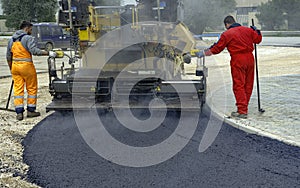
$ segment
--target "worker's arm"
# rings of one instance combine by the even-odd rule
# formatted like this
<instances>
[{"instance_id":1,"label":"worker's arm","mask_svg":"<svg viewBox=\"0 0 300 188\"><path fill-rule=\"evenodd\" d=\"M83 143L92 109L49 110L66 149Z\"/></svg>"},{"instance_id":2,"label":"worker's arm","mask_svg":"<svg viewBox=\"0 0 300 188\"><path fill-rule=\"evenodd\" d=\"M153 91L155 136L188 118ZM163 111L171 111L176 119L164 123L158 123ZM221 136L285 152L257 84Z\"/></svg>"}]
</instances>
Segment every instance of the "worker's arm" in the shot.
<instances>
[{"instance_id":1,"label":"worker's arm","mask_svg":"<svg viewBox=\"0 0 300 188\"><path fill-rule=\"evenodd\" d=\"M209 56L214 54L218 54L223 51L226 47L228 43L228 41L226 35L223 33L220 37L220 38L217 43L215 43L209 48L205 50L204 51L205 56Z\"/></svg>"},{"instance_id":2,"label":"worker's arm","mask_svg":"<svg viewBox=\"0 0 300 188\"><path fill-rule=\"evenodd\" d=\"M10 39L8 43L6 55L7 62L10 69L11 71L12 65L12 55L11 51L12 43L12 39Z\"/></svg>"},{"instance_id":3,"label":"worker's arm","mask_svg":"<svg viewBox=\"0 0 300 188\"><path fill-rule=\"evenodd\" d=\"M50 57L54 57L54 58L56 57L56 53L53 51L48 51L50 52L43 50L42 50L37 47L33 37L29 36L26 37L24 41L22 39L22 42L24 42L27 49L32 55L36 55L40 56L45 55L49 55Z\"/></svg>"},{"instance_id":4,"label":"worker's arm","mask_svg":"<svg viewBox=\"0 0 300 188\"><path fill-rule=\"evenodd\" d=\"M226 47L228 43L228 40L224 33L220 36L220 38L218 42L213 44L212 46L208 48L203 50L197 49L191 51L190 53L184 54L184 62L189 63L190 63L191 56L195 56L201 58L205 56L209 56L215 54L217 54L223 51Z\"/></svg>"},{"instance_id":5,"label":"worker's arm","mask_svg":"<svg viewBox=\"0 0 300 188\"><path fill-rule=\"evenodd\" d=\"M198 50L195 54L197 57L201 58L205 56L209 56L215 54L217 54L223 51L227 45L228 43L228 41L225 35L223 34L222 34L218 42L213 44L212 46L206 49L202 50Z\"/></svg>"},{"instance_id":6,"label":"worker's arm","mask_svg":"<svg viewBox=\"0 0 300 188\"><path fill-rule=\"evenodd\" d=\"M36 45L36 42L35 42L33 37L28 35L27 35L23 37L22 41L22 45L33 55L39 55L37 56L45 55L49 55L49 53L47 51L39 49Z\"/></svg>"},{"instance_id":7,"label":"worker's arm","mask_svg":"<svg viewBox=\"0 0 300 188\"><path fill-rule=\"evenodd\" d=\"M12 67L12 61L7 61L10 71Z\"/></svg>"},{"instance_id":8,"label":"worker's arm","mask_svg":"<svg viewBox=\"0 0 300 188\"><path fill-rule=\"evenodd\" d=\"M255 26L251 26L251 28L253 31L252 35L253 39L253 41L255 44L259 44L262 40L262 38L261 31L256 28Z\"/></svg>"}]
</instances>

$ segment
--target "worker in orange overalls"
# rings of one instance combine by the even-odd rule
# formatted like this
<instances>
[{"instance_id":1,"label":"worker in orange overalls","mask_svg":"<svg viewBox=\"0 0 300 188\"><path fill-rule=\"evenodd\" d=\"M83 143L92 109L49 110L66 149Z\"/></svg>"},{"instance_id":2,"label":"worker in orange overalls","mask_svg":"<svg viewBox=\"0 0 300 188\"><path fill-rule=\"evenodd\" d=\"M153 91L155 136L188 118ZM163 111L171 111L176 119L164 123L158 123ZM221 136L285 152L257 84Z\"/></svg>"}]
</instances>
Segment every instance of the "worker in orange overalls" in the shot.
<instances>
[{"instance_id":1,"label":"worker in orange overalls","mask_svg":"<svg viewBox=\"0 0 300 188\"><path fill-rule=\"evenodd\" d=\"M224 19L224 23L227 30L221 35L219 41L208 49L206 49L197 53L198 57L208 56L220 53L226 46L231 56L231 60L230 62L231 68L231 72L233 83L233 90L235 97L236 101L237 111L231 113L231 117L247 118L248 110L248 105L250 98L252 94L254 79L254 71L255 65L253 53L254 47L253 43L257 44L262 41L262 37L261 32L257 30L255 26L251 26L251 28L245 27L235 22L235 20L232 16L228 16Z\"/></svg>"},{"instance_id":2,"label":"worker in orange overalls","mask_svg":"<svg viewBox=\"0 0 300 188\"><path fill-rule=\"evenodd\" d=\"M35 117L40 116L40 112L36 112L37 92L38 87L36 70L32 60L32 55L48 55L52 57L56 56L56 52L48 52L37 48L34 39L31 35L33 25L27 21L23 21L20 26L20 30L16 31L8 43L7 52L6 56L8 64L12 74L12 78L14 82L14 100L15 110L17 114L17 120L23 120L24 104L24 87L26 84L26 89L28 94L27 99L27 117Z\"/></svg>"}]
</instances>

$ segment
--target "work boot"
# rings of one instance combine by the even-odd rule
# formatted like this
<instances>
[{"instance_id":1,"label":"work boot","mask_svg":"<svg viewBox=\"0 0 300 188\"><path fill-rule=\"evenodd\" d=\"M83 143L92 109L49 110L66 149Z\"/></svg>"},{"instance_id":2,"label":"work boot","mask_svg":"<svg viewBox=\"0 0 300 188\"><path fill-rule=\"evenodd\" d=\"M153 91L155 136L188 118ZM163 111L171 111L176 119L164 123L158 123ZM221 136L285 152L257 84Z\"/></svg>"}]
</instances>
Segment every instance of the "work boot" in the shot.
<instances>
[{"instance_id":1,"label":"work boot","mask_svg":"<svg viewBox=\"0 0 300 188\"><path fill-rule=\"evenodd\" d=\"M232 112L231 115L233 117L245 119L247 119L247 114L241 114L238 112Z\"/></svg>"},{"instance_id":2,"label":"work boot","mask_svg":"<svg viewBox=\"0 0 300 188\"><path fill-rule=\"evenodd\" d=\"M33 112L29 111L27 111L27 117L29 118L36 117L40 116L40 112L31 111Z\"/></svg>"},{"instance_id":3,"label":"work boot","mask_svg":"<svg viewBox=\"0 0 300 188\"><path fill-rule=\"evenodd\" d=\"M23 120L23 113L19 113L16 115L16 119L20 121Z\"/></svg>"}]
</instances>

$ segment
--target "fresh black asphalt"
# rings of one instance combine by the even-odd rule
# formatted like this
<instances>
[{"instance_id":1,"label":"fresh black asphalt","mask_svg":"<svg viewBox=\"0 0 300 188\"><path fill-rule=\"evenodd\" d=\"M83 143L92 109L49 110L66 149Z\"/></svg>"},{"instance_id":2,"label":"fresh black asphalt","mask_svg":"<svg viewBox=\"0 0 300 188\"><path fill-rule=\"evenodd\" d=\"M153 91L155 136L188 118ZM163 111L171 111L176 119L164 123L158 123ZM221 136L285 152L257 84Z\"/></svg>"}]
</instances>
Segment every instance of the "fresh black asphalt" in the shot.
<instances>
[{"instance_id":1,"label":"fresh black asphalt","mask_svg":"<svg viewBox=\"0 0 300 188\"><path fill-rule=\"evenodd\" d=\"M76 125L73 112L63 113L56 112L49 116L32 129L23 141L24 151L24 160L30 167L27 180L43 187L55 188L60 187L128 187L132 188L139 187L162 187L166 188L187 187L205 188L214 187L300 187L300 148L290 146L275 140L246 133L223 123L221 130L213 144L203 153L198 152L199 144L210 117L204 114L200 115L200 120L196 132L185 148L171 159L162 163L153 166L137 168L120 166L104 159L95 153L84 141ZM159 143L174 131L179 114L170 112L162 126L149 133L135 133L123 127L115 120L112 112L101 113L101 117L107 122L107 128L112 135L120 141L131 145L144 146Z\"/></svg>"}]
</instances>

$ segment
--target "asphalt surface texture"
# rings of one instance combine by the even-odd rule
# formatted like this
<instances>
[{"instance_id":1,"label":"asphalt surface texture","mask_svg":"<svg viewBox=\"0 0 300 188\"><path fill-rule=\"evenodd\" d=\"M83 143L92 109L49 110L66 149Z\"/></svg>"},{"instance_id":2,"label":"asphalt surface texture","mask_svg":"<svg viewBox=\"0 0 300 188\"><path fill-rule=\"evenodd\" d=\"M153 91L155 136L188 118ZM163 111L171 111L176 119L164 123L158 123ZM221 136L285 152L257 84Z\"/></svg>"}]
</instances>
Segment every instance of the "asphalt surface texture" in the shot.
<instances>
[{"instance_id":1,"label":"asphalt surface texture","mask_svg":"<svg viewBox=\"0 0 300 188\"><path fill-rule=\"evenodd\" d=\"M204 113L200 116L197 129L184 149L167 161L152 166L139 168L122 166L105 159L92 150L84 140L77 126L73 113L63 113L55 112L35 126L23 140L24 153L24 162L30 166L26 179L42 187L173 187L300 187L300 149L269 138L247 133L222 122L217 118ZM179 118L177 113L169 113L162 125L153 131L146 133L137 133L122 126L115 118L112 112L103 113L98 112L106 123L105 127L112 136L122 143L138 147L145 147L159 143L170 136L175 129ZM200 142L203 137L208 123L213 121L217 125L222 124L221 130L212 145L204 152L198 152ZM36 58L37 66L37 71L45 72L47 70L45 60ZM9 71L4 60L3 67L1 75L9 75ZM292 39L292 43L299 48L299 41ZM290 127L298 127L297 122L292 121ZM268 127L268 123L261 123L259 127ZM142 119L147 119L147 114L142 114ZM272 44L267 44L267 39L264 45L274 45L271 39ZM284 128L284 124L280 124L280 129ZM263 108L268 107L263 102ZM290 69L289 63L285 68ZM292 91L284 88L285 92ZM275 54L271 50L269 54ZM270 101L274 101L270 96ZM89 114L85 114L88 119ZM298 119L297 115L292 114ZM271 111L267 109L267 113Z\"/></svg>"},{"instance_id":2,"label":"asphalt surface texture","mask_svg":"<svg viewBox=\"0 0 300 188\"><path fill-rule=\"evenodd\" d=\"M152 166L135 168L118 165L101 157L90 148L83 139L76 124L73 112L55 112L42 121L32 129L23 141L24 151L23 157L25 163L29 165L28 180L42 187L140 187L255 187L300 187L300 148L287 145L281 142L268 138L246 133L224 123L218 135L212 145L202 153L198 151L199 144L209 121L220 122L208 113L202 113L199 118L199 122L196 131L184 149L167 161ZM180 117L180 113L169 112L161 126L151 132L143 133L137 133L124 127L117 121L112 112L98 112L101 117L108 132L121 142L139 147L155 144L160 142L170 135L175 129ZM140 113L139 118L148 118L147 113ZM89 112L83 112L85 116L89 118Z\"/></svg>"}]
</instances>

